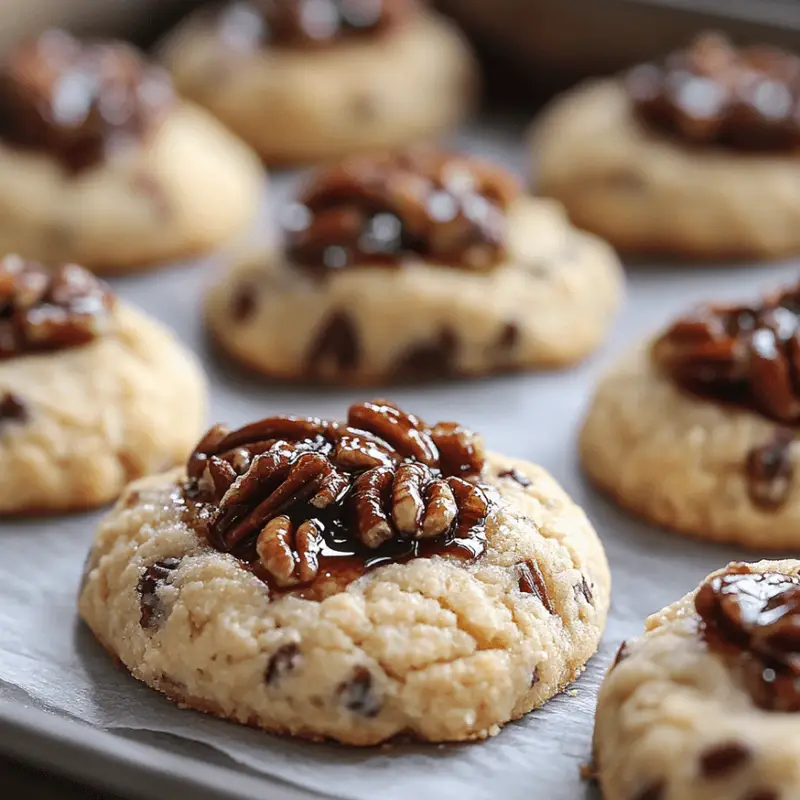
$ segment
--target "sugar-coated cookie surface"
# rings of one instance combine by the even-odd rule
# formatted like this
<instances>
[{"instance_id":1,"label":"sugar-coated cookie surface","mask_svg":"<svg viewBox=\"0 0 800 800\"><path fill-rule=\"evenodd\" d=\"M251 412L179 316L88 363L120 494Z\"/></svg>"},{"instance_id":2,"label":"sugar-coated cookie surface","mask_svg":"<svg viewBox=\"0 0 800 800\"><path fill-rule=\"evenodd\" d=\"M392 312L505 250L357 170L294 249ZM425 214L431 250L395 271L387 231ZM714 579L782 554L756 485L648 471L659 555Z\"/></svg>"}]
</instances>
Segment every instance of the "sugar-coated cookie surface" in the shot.
<instances>
[{"instance_id":1,"label":"sugar-coated cookie surface","mask_svg":"<svg viewBox=\"0 0 800 800\"><path fill-rule=\"evenodd\" d=\"M474 435L453 424L424 428L382 400L352 407L349 422L363 424L367 432L311 418L273 418L231 433L215 427L201 443L189 466L189 475L202 475L198 484L180 470L133 483L100 527L87 565L79 601L81 615L99 639L138 678L183 705L271 731L313 739L330 738L356 745L374 744L402 734L430 741L481 739L544 702L574 679L597 647L608 609L610 578L602 546L583 513L539 466L497 455L484 456ZM372 486L393 475L391 496L364 507ZM317 496L300 489L297 474L326 475L312 480ZM253 441L281 430L286 440ZM295 441L297 425L316 438ZM415 522L408 508L425 498ZM335 558L340 547L352 548L357 555ZM400 428L384 425L390 417L399 420ZM235 447L219 458L208 454ZM201 498L218 498L205 507ZM388 439L374 438L379 429Z\"/></svg>"},{"instance_id":2,"label":"sugar-coated cookie surface","mask_svg":"<svg viewBox=\"0 0 800 800\"><path fill-rule=\"evenodd\" d=\"M799 61L792 55L764 48L737 49L716 37L702 37L684 51L669 56L664 65L643 64L623 79L591 81L558 98L534 125L531 143L540 192L563 202L575 224L606 238L618 248L629 251L673 253L695 258L768 257L785 255L800 251L800 165L796 150L800 129L792 115L800 96L800 87L788 77L796 72ZM769 108L758 100L771 90L777 103Z\"/></svg>"},{"instance_id":3,"label":"sugar-coated cookie surface","mask_svg":"<svg viewBox=\"0 0 800 800\"><path fill-rule=\"evenodd\" d=\"M800 740L797 735L796 638L781 635L797 625L800 594L799 561L787 560L732 565L709 576L700 589L648 618L643 637L622 644L616 661L600 688L594 734L594 751L598 777L606 800L796 800L800 795Z\"/></svg>"},{"instance_id":4,"label":"sugar-coated cookie surface","mask_svg":"<svg viewBox=\"0 0 800 800\"><path fill-rule=\"evenodd\" d=\"M390 0L372 4L364 18L345 25L348 4L325 0L319 5L337 24L304 31L301 19L271 19L275 15L298 16L299 2L272 4L257 1L248 3L231 3L215 15L203 14L188 20L172 35L165 48L165 61L180 92L212 112L261 154L267 162L302 162L332 158L365 150L389 148L426 140L454 126L470 111L476 93L477 67L465 41L451 23L429 11L421 11L413 0ZM365 18L383 5L382 16L374 25Z\"/></svg>"},{"instance_id":5,"label":"sugar-coated cookie surface","mask_svg":"<svg viewBox=\"0 0 800 800\"><path fill-rule=\"evenodd\" d=\"M626 355L603 377L589 408L580 437L581 462L591 479L624 507L650 521L701 538L775 550L796 547L800 544L800 489L798 467L800 456L794 430L800 411L796 388L798 371L797 308L798 286L779 290L752 304L703 305L675 322L657 338Z\"/></svg>"},{"instance_id":6,"label":"sugar-coated cookie surface","mask_svg":"<svg viewBox=\"0 0 800 800\"><path fill-rule=\"evenodd\" d=\"M6 312L0 327L0 451L5 466L0 481L0 514L42 513L94 507L115 499L129 481L181 462L190 451L204 421L205 391L203 374L191 355L163 328L138 311L112 298L92 276L73 266L61 268L51 276L43 267L10 257L0 261L0 291Z\"/></svg>"},{"instance_id":7,"label":"sugar-coated cookie surface","mask_svg":"<svg viewBox=\"0 0 800 800\"><path fill-rule=\"evenodd\" d=\"M266 375L280 378L350 384L369 384L477 375L506 370L562 366L581 360L602 343L624 293L622 270L616 255L603 241L572 228L558 203L524 197L503 169L467 157L414 151L385 157L352 159L317 176L298 204L292 206L284 251L246 254L231 266L208 295L206 314L212 336L226 353ZM440 207L446 218L437 218L431 210Z\"/></svg>"},{"instance_id":8,"label":"sugar-coated cookie surface","mask_svg":"<svg viewBox=\"0 0 800 800\"><path fill-rule=\"evenodd\" d=\"M82 44L60 31L51 31L7 54L0 68L0 252L15 252L50 264L73 260L101 274L132 270L158 262L202 253L243 231L254 217L263 187L262 169L255 155L206 112L175 97L168 76L123 43ZM60 87L75 85L84 93L73 98L75 118L62 119Z\"/></svg>"}]
</instances>

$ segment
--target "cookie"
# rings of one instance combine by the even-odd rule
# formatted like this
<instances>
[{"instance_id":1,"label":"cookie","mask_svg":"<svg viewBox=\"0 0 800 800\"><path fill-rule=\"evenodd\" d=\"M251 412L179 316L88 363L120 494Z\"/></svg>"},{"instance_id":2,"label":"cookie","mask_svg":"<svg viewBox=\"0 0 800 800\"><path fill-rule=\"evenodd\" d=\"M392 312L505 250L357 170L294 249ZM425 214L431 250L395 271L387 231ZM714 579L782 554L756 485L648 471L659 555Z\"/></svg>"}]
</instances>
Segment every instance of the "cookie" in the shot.
<instances>
[{"instance_id":1,"label":"cookie","mask_svg":"<svg viewBox=\"0 0 800 800\"><path fill-rule=\"evenodd\" d=\"M574 679L597 648L609 602L610 577L602 545L583 513L540 466L483 451L480 438L455 422L430 426L385 400L352 405L346 423L299 417L272 417L233 431L215 425L198 445L186 468L133 483L99 528L87 565L79 599L80 612L101 643L137 677L181 705L278 733L365 746L403 734L433 742L481 739L497 733L501 725L539 706Z\"/></svg>"},{"instance_id":2,"label":"cookie","mask_svg":"<svg viewBox=\"0 0 800 800\"><path fill-rule=\"evenodd\" d=\"M795 433L800 416L800 283L770 294L750 305L704 305L686 314L650 343L625 356L602 380L584 423L580 444L583 464L591 479L624 507L657 524L706 539L735 542L761 549L796 548L800 543L800 455Z\"/></svg>"},{"instance_id":3,"label":"cookie","mask_svg":"<svg viewBox=\"0 0 800 800\"><path fill-rule=\"evenodd\" d=\"M800 796L800 750L794 713L800 710L797 627L800 623L800 561L786 560L732 565L711 575L696 591L647 619L644 637L623 644L599 692L593 743L597 770L605 800L791 800Z\"/></svg>"},{"instance_id":4,"label":"cookie","mask_svg":"<svg viewBox=\"0 0 800 800\"><path fill-rule=\"evenodd\" d=\"M107 286L77 265L64 265L53 271L11 255L0 261L0 301L4 310L0 322L0 452L4 466L0 480L0 514L39 513L90 508L114 500L129 481L181 462L192 448L204 420L204 380L194 360L158 324L116 299Z\"/></svg>"},{"instance_id":5,"label":"cookie","mask_svg":"<svg viewBox=\"0 0 800 800\"><path fill-rule=\"evenodd\" d=\"M137 52L122 43L80 43L62 31L51 31L10 51L0 63L0 253L13 252L48 263L73 261L100 273L121 272L203 252L247 229L255 214L262 189L262 169L257 157L206 112L176 98L167 73L145 63Z\"/></svg>"},{"instance_id":6,"label":"cookie","mask_svg":"<svg viewBox=\"0 0 800 800\"><path fill-rule=\"evenodd\" d=\"M532 146L540 193L560 199L575 224L606 238L619 249L643 253L657 252L701 259L775 257L800 252L800 164L796 156L800 138L800 58L765 46L738 50L721 37L701 36L685 51L670 55L663 64L641 64L622 78L591 81L558 98L533 127Z\"/></svg>"},{"instance_id":7,"label":"cookie","mask_svg":"<svg viewBox=\"0 0 800 800\"><path fill-rule=\"evenodd\" d=\"M602 342L621 299L623 279L617 257L605 243L570 226L557 203L523 197L514 179L500 167L466 156L420 149L386 155L354 157L318 172L285 215L286 246L281 253L249 253L237 260L208 295L207 320L212 336L227 354L266 375L283 379L350 384L369 384L486 374L491 372L567 365L583 359Z\"/></svg>"},{"instance_id":8,"label":"cookie","mask_svg":"<svg viewBox=\"0 0 800 800\"><path fill-rule=\"evenodd\" d=\"M301 0L276 3L265 0L231 2L219 9L192 17L166 42L164 58L181 93L207 108L261 154L268 163L303 162L340 157L365 150L392 148L433 137L456 125L470 110L476 93L477 67L463 38L450 22L421 7L417 0L379 0L372 2L341 0L318 0L312 17Z\"/></svg>"}]
</instances>

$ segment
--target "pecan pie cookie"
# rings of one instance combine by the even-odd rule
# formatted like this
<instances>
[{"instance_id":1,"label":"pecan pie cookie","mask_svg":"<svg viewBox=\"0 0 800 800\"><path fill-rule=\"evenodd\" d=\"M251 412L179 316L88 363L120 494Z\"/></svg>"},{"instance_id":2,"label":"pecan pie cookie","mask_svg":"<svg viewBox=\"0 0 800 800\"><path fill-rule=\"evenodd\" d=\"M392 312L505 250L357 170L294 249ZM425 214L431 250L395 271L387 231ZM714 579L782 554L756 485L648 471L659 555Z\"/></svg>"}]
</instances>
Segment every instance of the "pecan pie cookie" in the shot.
<instances>
[{"instance_id":1,"label":"pecan pie cookie","mask_svg":"<svg viewBox=\"0 0 800 800\"><path fill-rule=\"evenodd\" d=\"M793 560L732 564L708 577L699 589L647 619L644 637L623 644L599 692L594 739L597 772L606 800L795 800L800 794L800 743L796 714L800 709L800 562Z\"/></svg>"},{"instance_id":2,"label":"pecan pie cookie","mask_svg":"<svg viewBox=\"0 0 800 800\"><path fill-rule=\"evenodd\" d=\"M52 271L10 255L0 261L0 453L4 467L0 479L0 514L31 513L88 508L114 500L128 481L178 463L190 452L204 419L204 387L199 368L167 332L139 312L118 301L106 285L77 265L64 265Z\"/></svg>"},{"instance_id":3,"label":"pecan pie cookie","mask_svg":"<svg viewBox=\"0 0 800 800\"><path fill-rule=\"evenodd\" d=\"M64 32L52 30L11 50L0 62L0 253L14 252L49 263L73 260L97 272L118 272L207 250L247 227L257 207L263 179L259 160L206 112L176 99L167 73L146 63L136 51L122 43L80 43Z\"/></svg>"},{"instance_id":4,"label":"pecan pie cookie","mask_svg":"<svg viewBox=\"0 0 800 800\"><path fill-rule=\"evenodd\" d=\"M643 252L659 251L700 258L780 256L800 251L800 57L765 46L737 49L721 36L705 34L683 51L670 55L663 63L638 65L619 80L592 81L559 98L535 126L532 141L541 193L561 199L575 224L600 235L621 249Z\"/></svg>"},{"instance_id":5,"label":"pecan pie cookie","mask_svg":"<svg viewBox=\"0 0 800 800\"><path fill-rule=\"evenodd\" d=\"M539 706L574 679L597 648L609 602L610 577L602 545L583 513L540 466L484 452L480 438L457 423L429 425L384 400L352 405L346 422L290 416L271 417L232 431L217 425L200 441L186 468L133 483L101 526L87 562L79 599L80 613L102 644L138 678L180 704L267 730L312 739L328 738L367 746L403 734L430 741L481 739L499 732L499 726Z\"/></svg>"},{"instance_id":6,"label":"pecan pie cookie","mask_svg":"<svg viewBox=\"0 0 800 800\"><path fill-rule=\"evenodd\" d=\"M489 373L494 371L571 364L586 356L601 343L621 298L622 280L618 259L604 242L571 228L556 203L523 197L515 180L500 167L465 156L421 149L387 155L354 157L319 171L285 215L286 246L282 254L260 253L241 258L208 296L207 319L215 340L236 359L270 376L289 379L363 384Z\"/></svg>"},{"instance_id":7,"label":"pecan pie cookie","mask_svg":"<svg viewBox=\"0 0 800 800\"><path fill-rule=\"evenodd\" d=\"M466 44L452 24L422 7L418 0L314 0L236 0L194 16L176 31L165 47L165 60L180 91L212 112L270 162L300 162L337 157L366 150L400 146L439 134L459 122L471 107L477 84L477 70Z\"/></svg>"},{"instance_id":8,"label":"pecan pie cookie","mask_svg":"<svg viewBox=\"0 0 800 800\"><path fill-rule=\"evenodd\" d=\"M625 507L654 522L699 537L773 549L796 548L800 543L800 447L795 438L800 418L800 283L768 295L752 305L703 305L679 319L653 341L629 354L604 378L591 405L581 437L582 462L590 477Z\"/></svg>"}]
</instances>

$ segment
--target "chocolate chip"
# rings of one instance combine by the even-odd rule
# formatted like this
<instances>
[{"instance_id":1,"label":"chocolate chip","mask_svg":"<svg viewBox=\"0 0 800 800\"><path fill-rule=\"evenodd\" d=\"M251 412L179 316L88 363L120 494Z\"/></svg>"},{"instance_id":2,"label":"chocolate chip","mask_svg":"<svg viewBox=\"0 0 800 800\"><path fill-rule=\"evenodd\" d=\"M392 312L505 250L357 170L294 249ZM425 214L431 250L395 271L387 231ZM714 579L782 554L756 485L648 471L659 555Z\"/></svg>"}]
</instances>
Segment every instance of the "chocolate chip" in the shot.
<instances>
[{"instance_id":1,"label":"chocolate chip","mask_svg":"<svg viewBox=\"0 0 800 800\"><path fill-rule=\"evenodd\" d=\"M276 682L293 671L299 665L301 658L299 647L294 643L288 643L281 646L273 653L268 662L265 672L265 679L267 684L271 684Z\"/></svg>"},{"instance_id":2,"label":"chocolate chip","mask_svg":"<svg viewBox=\"0 0 800 800\"><path fill-rule=\"evenodd\" d=\"M496 344L496 349L500 351L510 351L514 349L519 342L520 334L520 330L518 324L514 322L507 322L503 328Z\"/></svg>"},{"instance_id":3,"label":"chocolate chip","mask_svg":"<svg viewBox=\"0 0 800 800\"><path fill-rule=\"evenodd\" d=\"M354 670L353 677L339 685L337 692L343 706L350 711L361 716L369 718L377 716L381 712L382 702L374 693L373 678L369 670L363 667L359 667Z\"/></svg>"},{"instance_id":4,"label":"chocolate chip","mask_svg":"<svg viewBox=\"0 0 800 800\"><path fill-rule=\"evenodd\" d=\"M699 771L704 778L713 779L725 777L746 763L751 758L751 751L746 745L734 741L717 745L703 752L699 758Z\"/></svg>"},{"instance_id":5,"label":"chocolate chip","mask_svg":"<svg viewBox=\"0 0 800 800\"><path fill-rule=\"evenodd\" d=\"M582 575L582 583L574 585L573 589L577 603L580 602L581 595L590 605L593 603L593 594L591 588L587 582L586 577Z\"/></svg>"},{"instance_id":6,"label":"chocolate chip","mask_svg":"<svg viewBox=\"0 0 800 800\"><path fill-rule=\"evenodd\" d=\"M540 681L540 676L539 672L538 667L534 667L531 677L531 687L536 686Z\"/></svg>"},{"instance_id":7,"label":"chocolate chip","mask_svg":"<svg viewBox=\"0 0 800 800\"><path fill-rule=\"evenodd\" d=\"M180 558L171 557L155 563L147 568L140 579L138 586L138 591L140 595L140 608L141 612L140 621L141 626L146 629L158 627L162 621L164 610L161 602L157 594L158 589L171 578L172 574L180 565Z\"/></svg>"},{"instance_id":8,"label":"chocolate chip","mask_svg":"<svg viewBox=\"0 0 800 800\"><path fill-rule=\"evenodd\" d=\"M337 311L321 326L318 334L309 349L307 359L307 369L313 376L325 371L326 367L332 365L337 373L346 372L354 369L358 366L360 359L360 348L358 332L349 314L343 311Z\"/></svg>"},{"instance_id":9,"label":"chocolate chip","mask_svg":"<svg viewBox=\"0 0 800 800\"><path fill-rule=\"evenodd\" d=\"M794 467L791 456L791 447L794 440L794 431L782 428L776 430L772 437L764 444L754 448L749 452L746 461L746 474L748 494L753 504L766 509L776 509L785 503L790 493L794 474Z\"/></svg>"},{"instance_id":10,"label":"chocolate chip","mask_svg":"<svg viewBox=\"0 0 800 800\"><path fill-rule=\"evenodd\" d=\"M620 645L615 656L614 660L612 664L612 668L616 667L630 655L627 644L627 641L623 641Z\"/></svg>"},{"instance_id":11,"label":"chocolate chip","mask_svg":"<svg viewBox=\"0 0 800 800\"><path fill-rule=\"evenodd\" d=\"M240 323L245 321L251 317L257 308L256 297L258 289L254 281L245 280L238 285L231 298L231 313L233 320Z\"/></svg>"},{"instance_id":12,"label":"chocolate chip","mask_svg":"<svg viewBox=\"0 0 800 800\"><path fill-rule=\"evenodd\" d=\"M29 417L29 412L26 403L17 395L12 392L6 392L0 399L0 424L11 422L25 422Z\"/></svg>"},{"instance_id":13,"label":"chocolate chip","mask_svg":"<svg viewBox=\"0 0 800 800\"><path fill-rule=\"evenodd\" d=\"M647 785L647 786L640 791L632 795L632 800L664 800L666 789L666 785L663 780L659 780Z\"/></svg>"},{"instance_id":14,"label":"chocolate chip","mask_svg":"<svg viewBox=\"0 0 800 800\"><path fill-rule=\"evenodd\" d=\"M498 473L498 478L508 478L515 481L515 482L524 487L528 487L532 485L532 481L523 473L516 468L512 468Z\"/></svg>"},{"instance_id":15,"label":"chocolate chip","mask_svg":"<svg viewBox=\"0 0 800 800\"><path fill-rule=\"evenodd\" d=\"M545 608L552 616L555 612L544 577L536 561L531 559L517 565L518 574L519 576L518 583L520 591L524 593L533 594L540 599Z\"/></svg>"},{"instance_id":16,"label":"chocolate chip","mask_svg":"<svg viewBox=\"0 0 800 800\"><path fill-rule=\"evenodd\" d=\"M455 334L449 329L442 329L435 339L412 347L401 356L394 368L394 378L401 380L410 380L431 379L456 373L456 360L458 349L458 340Z\"/></svg>"}]
</instances>

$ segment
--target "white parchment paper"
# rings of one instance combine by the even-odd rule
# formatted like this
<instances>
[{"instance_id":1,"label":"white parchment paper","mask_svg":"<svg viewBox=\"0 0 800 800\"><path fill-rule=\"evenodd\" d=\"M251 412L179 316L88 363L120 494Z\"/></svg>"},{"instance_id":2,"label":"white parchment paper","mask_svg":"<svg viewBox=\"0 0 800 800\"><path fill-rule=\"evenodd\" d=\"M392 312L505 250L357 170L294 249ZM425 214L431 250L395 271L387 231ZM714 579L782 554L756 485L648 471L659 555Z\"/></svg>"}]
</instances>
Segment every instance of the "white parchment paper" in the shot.
<instances>
[{"instance_id":1,"label":"white parchment paper","mask_svg":"<svg viewBox=\"0 0 800 800\"><path fill-rule=\"evenodd\" d=\"M574 800L592 791L579 781L579 765L589 759L593 706L599 679L620 641L639 632L644 616L679 597L713 569L746 552L684 540L634 522L593 493L578 474L575 452L576 427L599 371L622 350L692 302L706 298L747 297L759 288L797 277L789 264L766 266L631 268L628 302L607 346L587 363L572 371L439 385L390 392L399 404L430 420L456 419L483 433L490 448L544 464L584 506L605 541L614 576L613 608L601 651L571 690L485 743L457 746L405 746L360 750L281 739L176 708L116 666L76 618L75 597L82 566L99 513L3 523L0 532L0 697L21 697L110 730L138 731L137 738L147 741L147 732L165 732L213 747L253 770L321 793L354 800L436 798L528 800ZM203 289L218 267L209 262L113 281L120 294L168 324L204 360L212 382L211 417L235 426L273 412L340 416L361 393L295 389L265 384L217 362L206 350L198 310ZM524 164L523 150L512 147L513 129L504 134L485 132L466 139L476 149L491 152L518 169ZM279 195L286 191L290 179L277 180Z\"/></svg>"}]
</instances>

